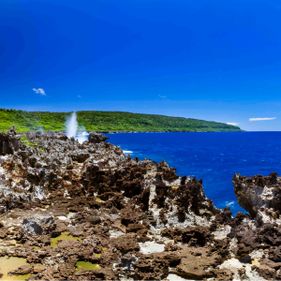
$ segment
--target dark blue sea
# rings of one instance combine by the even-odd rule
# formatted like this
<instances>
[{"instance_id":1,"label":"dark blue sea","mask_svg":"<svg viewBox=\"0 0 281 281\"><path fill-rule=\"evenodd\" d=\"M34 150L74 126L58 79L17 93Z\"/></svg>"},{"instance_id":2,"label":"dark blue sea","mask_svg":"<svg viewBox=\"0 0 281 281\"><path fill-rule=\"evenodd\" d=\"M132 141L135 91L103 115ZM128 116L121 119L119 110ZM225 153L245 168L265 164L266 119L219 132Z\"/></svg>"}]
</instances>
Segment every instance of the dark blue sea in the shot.
<instances>
[{"instance_id":1,"label":"dark blue sea","mask_svg":"<svg viewBox=\"0 0 281 281\"><path fill-rule=\"evenodd\" d=\"M119 146L124 150L132 152L132 157L146 158L158 161L164 160L177 169L178 175L191 175L203 180L205 192L208 197L213 200L217 207L222 208L229 206L234 214L238 211L243 211L239 206L236 199L232 183L232 178L235 173L239 173L242 175L257 175L255 174L267 175L273 171L281 174L281 132L233 132L229 133L127 133L109 134L109 141L114 144Z\"/></svg>"}]
</instances>

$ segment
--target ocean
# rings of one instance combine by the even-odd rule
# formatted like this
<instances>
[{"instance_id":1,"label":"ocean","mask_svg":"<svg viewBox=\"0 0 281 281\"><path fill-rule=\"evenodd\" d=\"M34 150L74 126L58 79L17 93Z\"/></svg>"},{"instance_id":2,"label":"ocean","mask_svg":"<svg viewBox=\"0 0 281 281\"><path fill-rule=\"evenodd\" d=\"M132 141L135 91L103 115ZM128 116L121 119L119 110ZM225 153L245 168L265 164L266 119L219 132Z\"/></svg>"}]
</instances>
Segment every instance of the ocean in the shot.
<instances>
[{"instance_id":1,"label":"ocean","mask_svg":"<svg viewBox=\"0 0 281 281\"><path fill-rule=\"evenodd\" d=\"M219 208L223 208L229 206L234 215L239 211L244 211L239 205L236 199L232 182L233 175L236 173L243 175L267 175L272 172L281 173L281 132L243 132L209 133L203 133L126 133L108 134L110 142L121 147L127 153L131 153L131 157L137 157L141 159L151 159L155 161L161 161L165 160L171 166L176 168L179 175L183 175L194 176L199 179L203 180L204 189L206 194L215 204Z\"/></svg>"}]
</instances>

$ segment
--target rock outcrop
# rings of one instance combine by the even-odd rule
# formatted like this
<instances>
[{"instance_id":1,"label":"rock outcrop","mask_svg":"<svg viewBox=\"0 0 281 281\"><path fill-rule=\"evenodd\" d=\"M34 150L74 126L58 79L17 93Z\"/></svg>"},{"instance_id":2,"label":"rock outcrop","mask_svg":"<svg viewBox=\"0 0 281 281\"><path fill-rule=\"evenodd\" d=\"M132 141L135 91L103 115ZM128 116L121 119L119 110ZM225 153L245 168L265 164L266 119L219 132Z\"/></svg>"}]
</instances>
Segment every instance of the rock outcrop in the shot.
<instances>
[{"instance_id":1,"label":"rock outcrop","mask_svg":"<svg viewBox=\"0 0 281 281\"><path fill-rule=\"evenodd\" d=\"M6 134L0 133L0 155L3 155L12 154L19 149L20 144L19 140L16 136L16 132L12 129Z\"/></svg>"},{"instance_id":2,"label":"rock outcrop","mask_svg":"<svg viewBox=\"0 0 281 281\"><path fill-rule=\"evenodd\" d=\"M107 140L107 137L101 134L93 132L92 131L89 135L88 139L90 143L99 143L103 142Z\"/></svg>"},{"instance_id":3,"label":"rock outcrop","mask_svg":"<svg viewBox=\"0 0 281 281\"><path fill-rule=\"evenodd\" d=\"M237 238L237 255L244 261L255 258L259 260L256 264L258 273L266 279L275 280L281 279L281 216L281 178L274 173L268 176L261 176L247 177L236 175L233 180L236 195L241 206L245 208L249 213L253 220L245 220L243 223L232 228L232 236Z\"/></svg>"},{"instance_id":4,"label":"rock outcrop","mask_svg":"<svg viewBox=\"0 0 281 281\"><path fill-rule=\"evenodd\" d=\"M237 178L235 184L241 204L251 213L252 217L240 214L234 219L228 209L222 210L217 209L204 193L202 182L192 177L179 177L174 170L166 162L158 163L148 160L140 161L126 156L120 148L105 142L106 138L98 134L92 134L88 142L81 144L60 134L51 133L47 134L30 133L25 136L28 140L23 143L18 142L20 137L15 134L1 135L0 139L5 140L5 155L0 156L0 256L26 258L27 266L12 269L13 274L26 274L33 280L122 280L126 279L141 280L173 280L177 278L197 280L259 280L280 278L280 230L277 219L266 223L259 219L259 207L272 209L270 215L279 216L278 206L263 199L248 197L243 192L254 187L249 179ZM278 186L279 178L266 178L266 186ZM275 196L277 200L279 194L277 189Z\"/></svg>"},{"instance_id":5,"label":"rock outcrop","mask_svg":"<svg viewBox=\"0 0 281 281\"><path fill-rule=\"evenodd\" d=\"M238 199L240 205L247 210L254 219L259 220L265 223L271 221L276 221L280 218L281 210L281 178L277 176L274 172L272 175L266 176L245 177L238 175L235 176L233 182L234 182L235 192Z\"/></svg>"}]
</instances>

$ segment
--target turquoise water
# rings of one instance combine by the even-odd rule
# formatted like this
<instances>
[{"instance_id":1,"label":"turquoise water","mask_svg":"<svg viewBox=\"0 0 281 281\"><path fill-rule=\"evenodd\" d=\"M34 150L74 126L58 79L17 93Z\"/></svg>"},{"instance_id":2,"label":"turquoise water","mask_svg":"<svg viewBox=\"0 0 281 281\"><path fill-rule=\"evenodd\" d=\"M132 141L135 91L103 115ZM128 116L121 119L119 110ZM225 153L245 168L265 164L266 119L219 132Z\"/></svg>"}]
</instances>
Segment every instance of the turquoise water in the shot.
<instances>
[{"instance_id":1,"label":"turquoise water","mask_svg":"<svg viewBox=\"0 0 281 281\"><path fill-rule=\"evenodd\" d=\"M255 174L267 175L272 172L281 173L281 132L237 132L233 133L131 133L109 134L109 141L119 146L124 150L132 151L132 156L142 158L140 159L148 158L157 161L165 160L172 166L176 168L179 175L191 175L203 180L204 188L207 196L214 201L217 207L222 208L228 205L234 213L241 210L237 202L233 189L232 178L235 173L239 173L242 175L257 175Z\"/></svg>"}]
</instances>

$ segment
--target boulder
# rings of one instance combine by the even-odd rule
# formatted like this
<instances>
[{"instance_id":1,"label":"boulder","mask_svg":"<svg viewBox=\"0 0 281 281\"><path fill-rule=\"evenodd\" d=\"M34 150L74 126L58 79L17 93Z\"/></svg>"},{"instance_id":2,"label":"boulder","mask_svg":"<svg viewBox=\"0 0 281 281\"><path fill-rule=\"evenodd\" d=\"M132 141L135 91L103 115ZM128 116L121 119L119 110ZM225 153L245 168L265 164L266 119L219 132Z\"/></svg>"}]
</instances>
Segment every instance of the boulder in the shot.
<instances>
[{"instance_id":1,"label":"boulder","mask_svg":"<svg viewBox=\"0 0 281 281\"><path fill-rule=\"evenodd\" d=\"M55 222L53 217L49 215L38 215L31 218L27 218L23 220L22 227L24 232L28 234L34 235L38 235L49 234L55 229Z\"/></svg>"},{"instance_id":2,"label":"boulder","mask_svg":"<svg viewBox=\"0 0 281 281\"><path fill-rule=\"evenodd\" d=\"M116 238L115 239L114 243L116 248L123 254L125 254L129 252L135 251L139 251L140 248L138 244L134 235L123 235L123 236Z\"/></svg>"},{"instance_id":3,"label":"boulder","mask_svg":"<svg viewBox=\"0 0 281 281\"><path fill-rule=\"evenodd\" d=\"M89 215L88 220L91 224L96 225L101 223L101 218L99 216L93 215L91 216L90 217Z\"/></svg>"},{"instance_id":4,"label":"boulder","mask_svg":"<svg viewBox=\"0 0 281 281\"><path fill-rule=\"evenodd\" d=\"M106 141L108 138L102 134L98 133L91 132L89 135L89 142L92 143L100 143Z\"/></svg>"},{"instance_id":5,"label":"boulder","mask_svg":"<svg viewBox=\"0 0 281 281\"><path fill-rule=\"evenodd\" d=\"M71 155L72 160L78 162L78 163L82 163L86 161L90 156L91 155L87 152L81 150L77 150L79 151L76 151L72 154Z\"/></svg>"}]
</instances>

